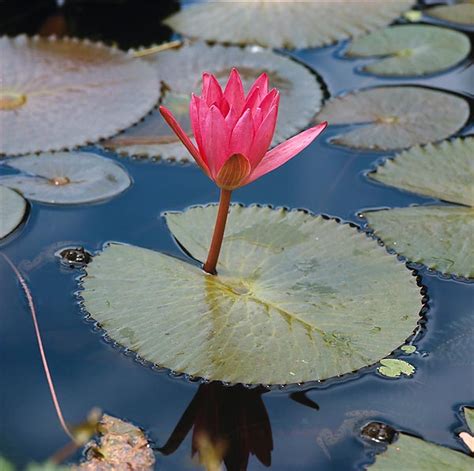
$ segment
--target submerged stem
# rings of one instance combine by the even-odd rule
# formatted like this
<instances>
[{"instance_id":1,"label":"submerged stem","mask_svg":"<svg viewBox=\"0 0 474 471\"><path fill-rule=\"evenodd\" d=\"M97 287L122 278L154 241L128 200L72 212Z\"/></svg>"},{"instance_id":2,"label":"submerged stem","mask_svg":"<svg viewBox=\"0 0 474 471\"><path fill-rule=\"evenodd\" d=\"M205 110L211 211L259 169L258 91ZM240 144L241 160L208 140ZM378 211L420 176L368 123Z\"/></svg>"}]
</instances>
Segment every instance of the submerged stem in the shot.
<instances>
[{"instance_id":1,"label":"submerged stem","mask_svg":"<svg viewBox=\"0 0 474 471\"><path fill-rule=\"evenodd\" d=\"M208 254L208 256L203 268L205 272L215 275L216 273L216 267L222 244L229 208L232 191L230 190L221 189L220 199L218 212L212 239Z\"/></svg>"},{"instance_id":2,"label":"submerged stem","mask_svg":"<svg viewBox=\"0 0 474 471\"><path fill-rule=\"evenodd\" d=\"M12 261L5 254L1 254L14 272L26 296L33 322L38 345L46 377L57 416L61 426L68 437L74 442L77 442L73 434L68 427L64 419L58 399L55 390L54 384L50 372L46 356L44 349L39 326L37 319L36 312L32 295L24 278Z\"/></svg>"}]
</instances>

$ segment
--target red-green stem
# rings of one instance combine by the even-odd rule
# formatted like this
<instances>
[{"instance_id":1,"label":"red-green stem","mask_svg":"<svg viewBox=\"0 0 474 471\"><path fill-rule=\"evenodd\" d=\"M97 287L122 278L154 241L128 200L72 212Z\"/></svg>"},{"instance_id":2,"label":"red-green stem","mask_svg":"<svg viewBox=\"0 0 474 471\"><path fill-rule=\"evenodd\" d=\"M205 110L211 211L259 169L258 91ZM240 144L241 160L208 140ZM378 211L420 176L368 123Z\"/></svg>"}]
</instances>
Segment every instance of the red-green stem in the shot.
<instances>
[{"instance_id":1,"label":"red-green stem","mask_svg":"<svg viewBox=\"0 0 474 471\"><path fill-rule=\"evenodd\" d=\"M215 226L211 243L208 254L208 256L203 268L206 272L214 275L217 274L216 268L222 244L230 203L232 191L230 190L221 189L219 205Z\"/></svg>"}]
</instances>

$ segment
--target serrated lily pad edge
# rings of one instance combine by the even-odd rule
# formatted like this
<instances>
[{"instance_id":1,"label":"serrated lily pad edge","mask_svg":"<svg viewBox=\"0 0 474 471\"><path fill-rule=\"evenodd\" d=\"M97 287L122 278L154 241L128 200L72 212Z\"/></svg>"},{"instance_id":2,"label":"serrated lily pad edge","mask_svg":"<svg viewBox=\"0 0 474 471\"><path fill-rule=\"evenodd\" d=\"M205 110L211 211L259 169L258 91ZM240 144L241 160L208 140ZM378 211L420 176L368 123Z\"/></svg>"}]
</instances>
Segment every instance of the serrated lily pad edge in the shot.
<instances>
[{"instance_id":1,"label":"serrated lily pad edge","mask_svg":"<svg viewBox=\"0 0 474 471\"><path fill-rule=\"evenodd\" d=\"M142 358L139 354L128 348L123 346L108 335L106 330L92 316L87 310L81 293L84 289L83 280L87 277L86 266L79 269L80 273L75 278L78 284L78 288L73 295L79 307L80 312L85 322L93 326L92 330L100 335L104 341L114 349L138 363L142 366L159 373L165 373L172 378L185 381L192 384L207 384L211 382L217 382L226 387L232 387L240 384L244 387L249 389L264 388L270 391L298 391L308 387L323 389L355 379L369 372L376 374L376 370L381 360L354 371L330 378L303 383L271 384L252 383L250 384L234 383L208 379L173 370ZM404 345L411 345L421 337L427 321L426 316L429 310L429 298L427 294L427 287L423 285L417 269L409 267L409 263L405 263L407 270L416 278L416 282L422 296L420 309L418 314L419 318L411 335L405 340L403 344L395 348L386 358L397 358L401 355L406 355L400 348ZM249 205L235 202L230 205L250 208L254 207L278 210L302 212L312 216L320 216L326 220L333 220L340 224L346 224L375 241L380 245L384 246L379 239L364 228L350 221L323 213L315 213L304 208L295 208L291 209L285 206L276 206L269 204L254 203ZM190 255L174 236L166 224L165 214L180 213L195 208L204 208L218 205L218 203L189 205L181 211L177 210L162 211L159 219L163 219L169 235L175 243L179 253L171 253L164 251L156 251L170 257L175 258L195 266L199 262ZM138 247L133 244L112 240L103 243L101 248L90 252L92 256L92 264L95 257L112 244L128 245ZM404 261L399 255L391 253L385 246L386 252L397 257L398 261ZM155 250L154 248L142 247L148 250Z\"/></svg>"}]
</instances>

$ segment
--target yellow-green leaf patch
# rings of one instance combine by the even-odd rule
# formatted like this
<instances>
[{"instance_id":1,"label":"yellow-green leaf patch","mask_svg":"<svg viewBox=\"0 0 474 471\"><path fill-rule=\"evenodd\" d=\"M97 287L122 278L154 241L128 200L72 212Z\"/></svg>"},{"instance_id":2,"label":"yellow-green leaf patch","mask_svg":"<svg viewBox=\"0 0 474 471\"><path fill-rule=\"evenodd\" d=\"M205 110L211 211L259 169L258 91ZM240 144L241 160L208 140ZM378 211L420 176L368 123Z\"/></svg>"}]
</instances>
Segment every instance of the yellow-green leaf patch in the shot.
<instances>
[{"instance_id":1,"label":"yellow-green leaf patch","mask_svg":"<svg viewBox=\"0 0 474 471\"><path fill-rule=\"evenodd\" d=\"M332 125L358 124L355 128L335 137L332 142L336 144L358 149L381 150L400 149L445 139L458 131L465 125L470 113L469 104L462 98L448 93L420 87L406 86L396 86L392 87L379 87L350 93L328 101L317 117L317 121L327 121ZM442 116L438 111L443 110Z\"/></svg>"},{"instance_id":2,"label":"yellow-green leaf patch","mask_svg":"<svg viewBox=\"0 0 474 471\"><path fill-rule=\"evenodd\" d=\"M384 359L380 361L381 366L377 370L381 375L392 378L397 378L403 375L410 376L415 372L415 367L409 363L403 360L395 359Z\"/></svg>"},{"instance_id":3,"label":"yellow-green leaf patch","mask_svg":"<svg viewBox=\"0 0 474 471\"><path fill-rule=\"evenodd\" d=\"M463 33L441 27L422 25L399 25L380 30L353 41L346 53L348 57L367 57L380 56L377 60L365 66L364 70L373 74L392 76L412 76L428 74L445 70L460 62L468 56L471 47L469 38Z\"/></svg>"},{"instance_id":4,"label":"yellow-green leaf patch","mask_svg":"<svg viewBox=\"0 0 474 471\"><path fill-rule=\"evenodd\" d=\"M109 245L88 265L82 293L85 308L113 339L146 360L175 371L214 380L258 384L283 384L325 379L354 371L379 361L405 342L412 334L419 318L421 298L415 278L395 256L390 255L373 240L348 225L297 211L259 207L232 206L216 277L206 274L194 264L147 249L114 243ZM168 213L165 218L173 235L192 256L202 261L206 255L217 210L216 206L192 208L182 213Z\"/></svg>"}]
</instances>

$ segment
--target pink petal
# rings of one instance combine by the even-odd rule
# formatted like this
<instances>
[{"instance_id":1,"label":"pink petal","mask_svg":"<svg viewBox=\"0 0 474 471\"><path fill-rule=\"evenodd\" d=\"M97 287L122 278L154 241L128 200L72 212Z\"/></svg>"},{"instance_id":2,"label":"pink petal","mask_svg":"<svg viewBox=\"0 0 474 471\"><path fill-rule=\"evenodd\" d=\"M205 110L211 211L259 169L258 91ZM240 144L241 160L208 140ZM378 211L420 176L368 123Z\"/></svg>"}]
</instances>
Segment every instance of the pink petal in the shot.
<instances>
[{"instance_id":1,"label":"pink petal","mask_svg":"<svg viewBox=\"0 0 474 471\"><path fill-rule=\"evenodd\" d=\"M255 131L256 133L261 124L263 119L263 115L262 111L260 107L258 107L255 111L253 115L254 132Z\"/></svg>"},{"instance_id":2,"label":"pink petal","mask_svg":"<svg viewBox=\"0 0 474 471\"><path fill-rule=\"evenodd\" d=\"M278 106L274 105L262 122L256 132L253 144L250 151L249 159L254 170L259 164L270 146L275 130L278 112Z\"/></svg>"},{"instance_id":3,"label":"pink petal","mask_svg":"<svg viewBox=\"0 0 474 471\"><path fill-rule=\"evenodd\" d=\"M194 136L199 149L202 150L202 143L200 123L200 109L202 105L202 100L198 97L192 94L190 105L190 118Z\"/></svg>"},{"instance_id":4,"label":"pink petal","mask_svg":"<svg viewBox=\"0 0 474 471\"><path fill-rule=\"evenodd\" d=\"M252 86L248 93L247 98L252 93L255 88L259 88L260 90L260 96L263 97L267 95L268 91L269 81L268 76L266 73L262 73L257 79Z\"/></svg>"},{"instance_id":5,"label":"pink petal","mask_svg":"<svg viewBox=\"0 0 474 471\"><path fill-rule=\"evenodd\" d=\"M221 168L224 164L229 155L228 149L229 147L229 131L224 119L219 109L214 105L212 105L209 110L205 119L205 123L201 129L202 133L203 147L205 151L206 159L213 178L215 178Z\"/></svg>"},{"instance_id":6,"label":"pink petal","mask_svg":"<svg viewBox=\"0 0 474 471\"><path fill-rule=\"evenodd\" d=\"M324 122L316 126L307 130L280 144L265 154L265 155L257 167L252 173L249 178L244 184L247 184L253 181L271 171L279 167L295 156L310 144L327 126L327 122Z\"/></svg>"},{"instance_id":7,"label":"pink petal","mask_svg":"<svg viewBox=\"0 0 474 471\"><path fill-rule=\"evenodd\" d=\"M243 108L246 109L251 109L253 114L260 102L260 91L259 87L257 87L252 89L252 90L248 95Z\"/></svg>"},{"instance_id":8,"label":"pink petal","mask_svg":"<svg viewBox=\"0 0 474 471\"><path fill-rule=\"evenodd\" d=\"M263 117L265 117L271 108L271 107L275 105L279 106L280 95L277 89L272 89L263 99L259 105L260 108L262 109Z\"/></svg>"},{"instance_id":9,"label":"pink petal","mask_svg":"<svg viewBox=\"0 0 474 471\"><path fill-rule=\"evenodd\" d=\"M220 105L223 94L221 87L215 76L211 74L205 73L203 76L203 85L202 94L201 98L210 106L214 104Z\"/></svg>"},{"instance_id":10,"label":"pink petal","mask_svg":"<svg viewBox=\"0 0 474 471\"><path fill-rule=\"evenodd\" d=\"M229 129L233 129L241 115L236 109L236 108L231 105L230 109L225 119L227 125Z\"/></svg>"},{"instance_id":11,"label":"pink petal","mask_svg":"<svg viewBox=\"0 0 474 471\"><path fill-rule=\"evenodd\" d=\"M236 154L238 153L243 155L248 158L250 149L254 138L254 129L251 110L247 109L240 118L232 131L230 140L229 151L229 155Z\"/></svg>"},{"instance_id":12,"label":"pink petal","mask_svg":"<svg viewBox=\"0 0 474 471\"><path fill-rule=\"evenodd\" d=\"M239 115L242 111L245 99L243 85L239 74L237 69L233 68L231 72L227 83L224 91L224 95L227 100L230 106L235 108Z\"/></svg>"},{"instance_id":13,"label":"pink petal","mask_svg":"<svg viewBox=\"0 0 474 471\"><path fill-rule=\"evenodd\" d=\"M199 165L209 177L210 174L208 167L202 158L198 150L185 132L169 110L163 106L159 107L160 112L167 123L172 129L193 157L198 165Z\"/></svg>"}]
</instances>

